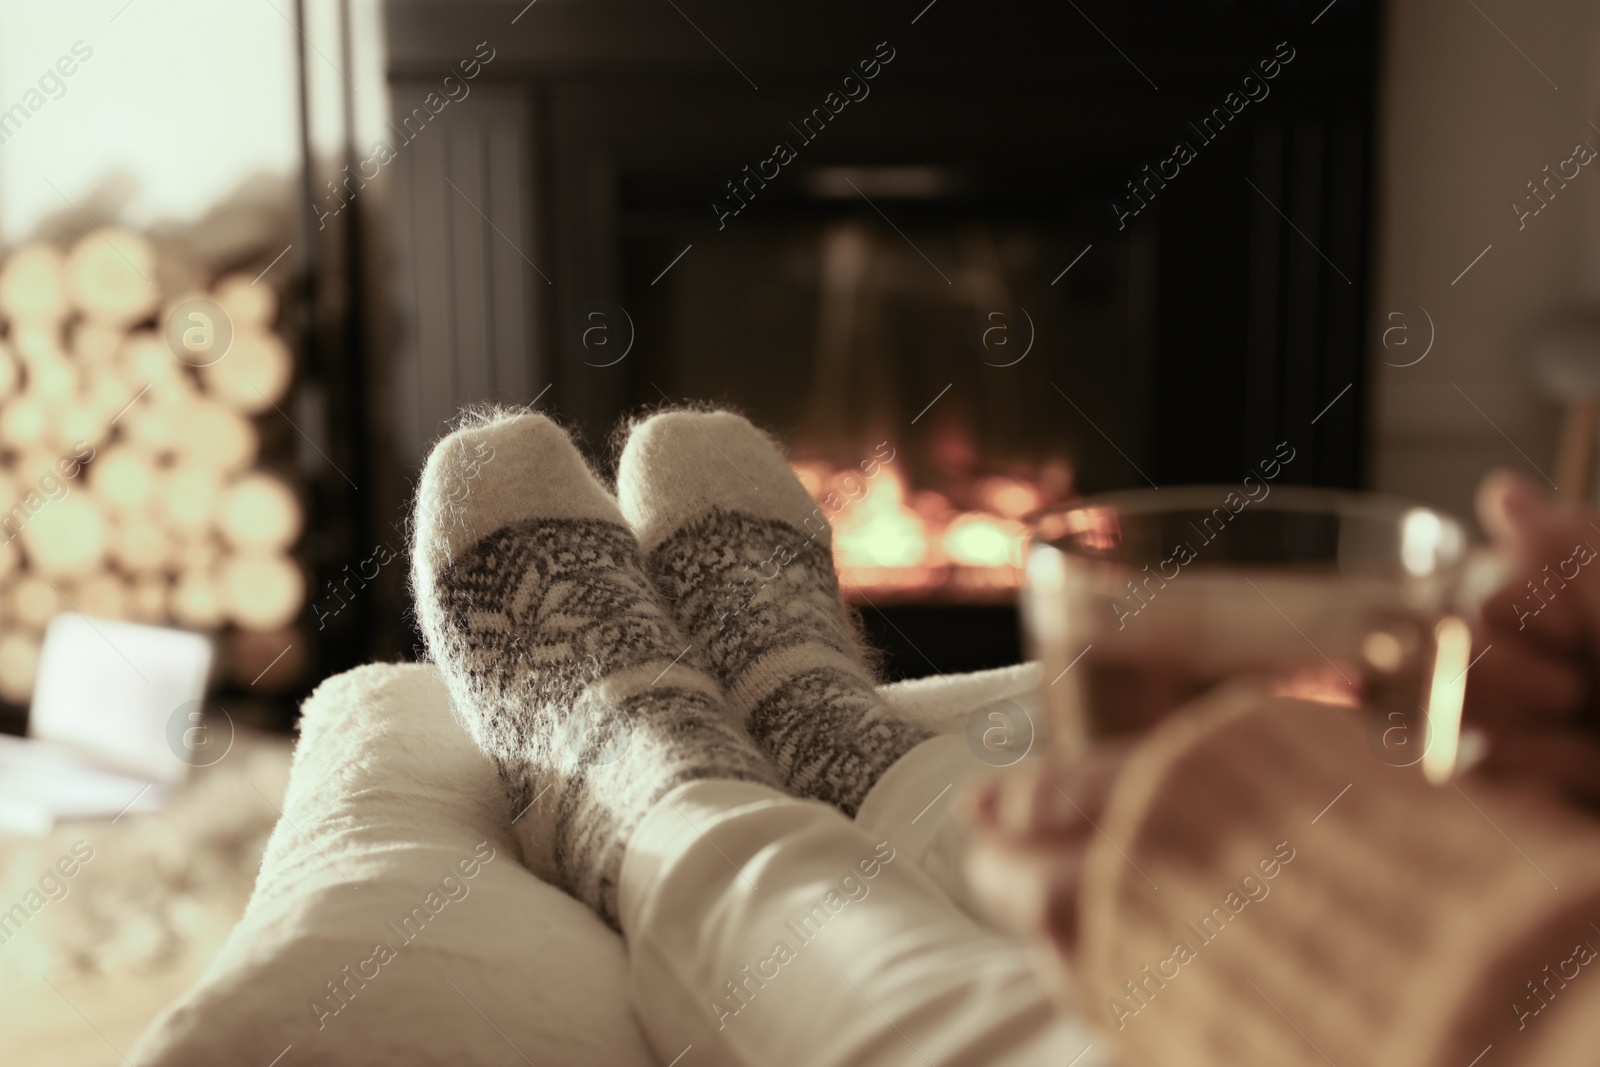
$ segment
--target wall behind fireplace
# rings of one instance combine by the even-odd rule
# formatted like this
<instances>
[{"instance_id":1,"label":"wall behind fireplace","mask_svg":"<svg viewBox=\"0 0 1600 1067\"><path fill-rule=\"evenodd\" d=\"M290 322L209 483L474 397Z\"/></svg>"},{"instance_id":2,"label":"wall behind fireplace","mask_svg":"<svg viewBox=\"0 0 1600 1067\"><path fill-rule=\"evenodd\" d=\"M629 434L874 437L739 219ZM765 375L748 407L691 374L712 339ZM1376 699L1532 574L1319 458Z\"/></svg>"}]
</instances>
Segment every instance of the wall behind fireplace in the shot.
<instances>
[{"instance_id":1,"label":"wall behind fireplace","mask_svg":"<svg viewBox=\"0 0 1600 1067\"><path fill-rule=\"evenodd\" d=\"M1433 351L1415 366L1388 366L1409 361L1377 349L1372 358L1375 417L1372 427L1371 475L1375 486L1470 515L1473 486L1489 466L1507 465L1548 488L1539 470L1553 477L1558 405L1537 388L1522 340L1540 318L1562 307L1600 299L1600 180L1586 172L1521 229L1511 203L1527 195L1526 183L1568 156L1580 140L1600 149L1600 8L1580 0L1562 0L1529 6L1481 1L1481 11L1445 0L1398 0L1388 5L1381 119L1380 209L1374 311L1422 306L1432 318L1436 335Z\"/></svg>"}]
</instances>

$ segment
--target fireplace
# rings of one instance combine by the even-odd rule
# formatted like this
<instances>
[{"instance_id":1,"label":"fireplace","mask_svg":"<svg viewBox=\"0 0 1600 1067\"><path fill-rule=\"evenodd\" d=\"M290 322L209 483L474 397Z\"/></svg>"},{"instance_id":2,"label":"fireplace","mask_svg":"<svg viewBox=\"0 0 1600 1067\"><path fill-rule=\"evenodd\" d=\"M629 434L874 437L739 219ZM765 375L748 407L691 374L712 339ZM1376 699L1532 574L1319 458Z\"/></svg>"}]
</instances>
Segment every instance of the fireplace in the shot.
<instances>
[{"instance_id":1,"label":"fireplace","mask_svg":"<svg viewBox=\"0 0 1600 1067\"><path fill-rule=\"evenodd\" d=\"M388 390L405 457L415 463L458 405L490 398L558 411L602 458L612 424L647 405L698 400L732 404L785 436L802 479L831 516L842 583L899 676L968 669L1016 659L1014 601L1023 532L1036 512L1086 491L1233 479L1263 450L1290 439L1300 456L1291 480L1349 487L1361 480L1361 408L1376 4L1172 3L1135 14L1118 5L777 5L757 18L726 0L677 6L632 0L542 0L537 4L390 0L387 9L393 112L409 115L460 57L491 55L466 98L398 153L393 293L404 327Z\"/></svg>"}]
</instances>

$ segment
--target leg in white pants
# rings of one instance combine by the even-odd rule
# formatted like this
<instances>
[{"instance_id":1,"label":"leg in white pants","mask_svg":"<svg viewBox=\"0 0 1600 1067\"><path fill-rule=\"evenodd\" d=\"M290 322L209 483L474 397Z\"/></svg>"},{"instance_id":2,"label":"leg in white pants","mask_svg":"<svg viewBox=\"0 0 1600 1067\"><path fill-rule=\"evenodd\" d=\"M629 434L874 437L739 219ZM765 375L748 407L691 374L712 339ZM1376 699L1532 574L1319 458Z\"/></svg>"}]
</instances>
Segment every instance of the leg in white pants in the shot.
<instances>
[{"instance_id":1,"label":"leg in white pants","mask_svg":"<svg viewBox=\"0 0 1600 1067\"><path fill-rule=\"evenodd\" d=\"M939 737L919 746L886 773L853 822L832 808L752 784L710 781L683 784L654 807L633 836L622 874L620 918L630 951L632 993L640 1020L663 1064L693 1047L679 1066L784 1064L788 1067L900 1064L1041 1064L1095 1067L1106 1062L1086 1024L1058 1017L1021 943L979 925L939 883L958 885L949 806L956 786L974 772L974 762L961 737Z\"/></svg>"}]
</instances>

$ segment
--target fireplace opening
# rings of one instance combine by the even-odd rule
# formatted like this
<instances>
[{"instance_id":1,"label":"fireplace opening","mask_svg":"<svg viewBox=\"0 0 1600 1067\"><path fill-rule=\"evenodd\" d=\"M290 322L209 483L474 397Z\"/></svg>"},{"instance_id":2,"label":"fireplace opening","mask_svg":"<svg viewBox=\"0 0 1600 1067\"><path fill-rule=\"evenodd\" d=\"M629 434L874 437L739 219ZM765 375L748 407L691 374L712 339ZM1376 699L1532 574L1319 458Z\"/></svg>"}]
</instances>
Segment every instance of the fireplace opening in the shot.
<instances>
[{"instance_id":1,"label":"fireplace opening","mask_svg":"<svg viewBox=\"0 0 1600 1067\"><path fill-rule=\"evenodd\" d=\"M1145 360L1136 312L1150 301L1151 279L1128 249L1083 256L1090 243L1059 209L994 211L959 173L948 168L837 166L808 170L760 220L731 225L714 240L691 240L699 204L662 204L658 184L650 201L623 204L624 254L637 304L629 400L642 405L689 398L733 405L785 437L797 473L831 526L842 589L875 634L911 654L889 656L892 673L910 675L1014 662L1020 653L1011 616L1029 519L1083 491L1143 483L1124 450L1143 446L1131 433ZM1001 635L993 648L940 638L933 630L977 631ZM1123 440L1113 445L1080 413L1089 408L1123 428ZM694 248L661 277L646 274L690 243ZM950 645L942 663L926 644Z\"/></svg>"}]
</instances>

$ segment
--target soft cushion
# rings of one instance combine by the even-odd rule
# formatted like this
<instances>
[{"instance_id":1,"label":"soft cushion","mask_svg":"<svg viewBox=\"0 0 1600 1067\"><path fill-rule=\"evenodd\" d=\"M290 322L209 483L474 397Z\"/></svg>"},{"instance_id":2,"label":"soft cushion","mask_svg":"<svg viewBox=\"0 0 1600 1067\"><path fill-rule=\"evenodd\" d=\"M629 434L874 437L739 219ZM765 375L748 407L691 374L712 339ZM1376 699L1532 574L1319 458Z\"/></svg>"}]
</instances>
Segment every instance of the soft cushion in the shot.
<instances>
[{"instance_id":1,"label":"soft cushion","mask_svg":"<svg viewBox=\"0 0 1600 1067\"><path fill-rule=\"evenodd\" d=\"M363 667L323 683L306 702L287 794L247 911L198 985L151 1025L133 1054L133 1062L184 1065L318 1063L349 1065L555 1063L647 1065L653 1062L623 995L626 960L620 940L581 904L522 868L506 828L505 800L492 766L451 718L448 695L435 669L423 664Z\"/></svg>"},{"instance_id":2,"label":"soft cushion","mask_svg":"<svg viewBox=\"0 0 1600 1067\"><path fill-rule=\"evenodd\" d=\"M522 1064L649 1065L654 1063L628 1003L623 942L585 907L521 867L508 831L504 794L492 766L454 721L446 689L433 666L408 664L366 666L326 681L305 703L289 787L248 908L199 983L151 1025L130 1057L136 1064L452 1064ZM960 732L971 709L994 699L1012 699L1035 715L1036 668L1026 666L885 687L891 704L942 732Z\"/></svg>"}]
</instances>

